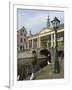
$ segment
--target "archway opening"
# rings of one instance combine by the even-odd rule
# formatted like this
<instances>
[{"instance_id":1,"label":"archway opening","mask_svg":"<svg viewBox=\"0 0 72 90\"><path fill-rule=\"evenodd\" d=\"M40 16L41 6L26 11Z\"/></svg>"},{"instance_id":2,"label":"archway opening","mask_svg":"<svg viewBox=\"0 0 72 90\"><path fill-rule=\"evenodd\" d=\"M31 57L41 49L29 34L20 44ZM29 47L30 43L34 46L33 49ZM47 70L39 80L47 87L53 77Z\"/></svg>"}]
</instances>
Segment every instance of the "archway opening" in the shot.
<instances>
[{"instance_id":1,"label":"archway opening","mask_svg":"<svg viewBox=\"0 0 72 90\"><path fill-rule=\"evenodd\" d=\"M33 49L32 54L36 54L36 51L34 50Z\"/></svg>"},{"instance_id":2,"label":"archway opening","mask_svg":"<svg viewBox=\"0 0 72 90\"><path fill-rule=\"evenodd\" d=\"M50 51L46 49L42 49L40 52L40 54L46 56L48 61L49 61L50 64L51 62L51 55Z\"/></svg>"}]
</instances>

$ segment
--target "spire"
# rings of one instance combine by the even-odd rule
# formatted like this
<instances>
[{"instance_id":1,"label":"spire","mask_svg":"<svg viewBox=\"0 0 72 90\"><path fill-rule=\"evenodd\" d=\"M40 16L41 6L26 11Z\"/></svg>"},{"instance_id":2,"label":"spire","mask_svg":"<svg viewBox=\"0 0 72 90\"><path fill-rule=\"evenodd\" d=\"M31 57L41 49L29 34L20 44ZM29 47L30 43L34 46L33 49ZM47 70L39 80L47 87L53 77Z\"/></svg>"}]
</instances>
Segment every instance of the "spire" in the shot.
<instances>
[{"instance_id":1,"label":"spire","mask_svg":"<svg viewBox=\"0 0 72 90\"><path fill-rule=\"evenodd\" d=\"M31 29L29 32L30 37L32 34L31 33Z\"/></svg>"},{"instance_id":2,"label":"spire","mask_svg":"<svg viewBox=\"0 0 72 90\"><path fill-rule=\"evenodd\" d=\"M47 24L47 28L50 28L50 19L48 15Z\"/></svg>"}]
</instances>

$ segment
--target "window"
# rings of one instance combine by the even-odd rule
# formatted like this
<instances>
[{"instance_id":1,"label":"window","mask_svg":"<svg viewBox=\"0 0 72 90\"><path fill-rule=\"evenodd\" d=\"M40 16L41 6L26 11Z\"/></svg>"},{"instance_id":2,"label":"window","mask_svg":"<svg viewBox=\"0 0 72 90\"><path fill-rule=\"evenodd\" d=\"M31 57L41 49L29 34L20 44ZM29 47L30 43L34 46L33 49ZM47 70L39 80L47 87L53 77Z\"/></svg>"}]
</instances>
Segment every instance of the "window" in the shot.
<instances>
[{"instance_id":1,"label":"window","mask_svg":"<svg viewBox=\"0 0 72 90\"><path fill-rule=\"evenodd\" d=\"M64 37L64 32L59 32L61 33L57 33L57 38Z\"/></svg>"},{"instance_id":2,"label":"window","mask_svg":"<svg viewBox=\"0 0 72 90\"><path fill-rule=\"evenodd\" d=\"M23 52L24 50L24 45L23 47Z\"/></svg>"},{"instance_id":3,"label":"window","mask_svg":"<svg viewBox=\"0 0 72 90\"><path fill-rule=\"evenodd\" d=\"M23 31L24 33L24 30Z\"/></svg>"},{"instance_id":4,"label":"window","mask_svg":"<svg viewBox=\"0 0 72 90\"><path fill-rule=\"evenodd\" d=\"M26 36L25 32L24 35L25 36Z\"/></svg>"},{"instance_id":5,"label":"window","mask_svg":"<svg viewBox=\"0 0 72 90\"><path fill-rule=\"evenodd\" d=\"M24 42L26 42L26 39L24 37Z\"/></svg>"},{"instance_id":6,"label":"window","mask_svg":"<svg viewBox=\"0 0 72 90\"><path fill-rule=\"evenodd\" d=\"M21 42L23 42L23 39L21 37Z\"/></svg>"},{"instance_id":7,"label":"window","mask_svg":"<svg viewBox=\"0 0 72 90\"><path fill-rule=\"evenodd\" d=\"M57 38L60 38L60 33L57 33Z\"/></svg>"},{"instance_id":8,"label":"window","mask_svg":"<svg viewBox=\"0 0 72 90\"><path fill-rule=\"evenodd\" d=\"M22 46L20 46L20 50L22 50Z\"/></svg>"},{"instance_id":9,"label":"window","mask_svg":"<svg viewBox=\"0 0 72 90\"><path fill-rule=\"evenodd\" d=\"M61 35L61 37L64 37L64 32L62 32Z\"/></svg>"},{"instance_id":10,"label":"window","mask_svg":"<svg viewBox=\"0 0 72 90\"><path fill-rule=\"evenodd\" d=\"M21 33L21 37L23 35L22 31Z\"/></svg>"}]
</instances>

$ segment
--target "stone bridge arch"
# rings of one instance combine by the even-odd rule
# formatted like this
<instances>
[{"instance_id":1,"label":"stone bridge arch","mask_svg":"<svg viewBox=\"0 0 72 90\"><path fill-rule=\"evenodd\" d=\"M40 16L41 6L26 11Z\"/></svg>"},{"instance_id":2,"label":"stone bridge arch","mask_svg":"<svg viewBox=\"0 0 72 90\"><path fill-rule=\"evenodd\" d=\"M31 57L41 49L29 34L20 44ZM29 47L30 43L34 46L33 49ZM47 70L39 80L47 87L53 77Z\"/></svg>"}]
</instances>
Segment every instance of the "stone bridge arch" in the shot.
<instances>
[{"instance_id":1,"label":"stone bridge arch","mask_svg":"<svg viewBox=\"0 0 72 90\"><path fill-rule=\"evenodd\" d=\"M41 48L37 49L32 49L32 53L37 54L37 56L42 55L46 56L49 62L51 63L51 53L49 49L47 48Z\"/></svg>"},{"instance_id":2,"label":"stone bridge arch","mask_svg":"<svg viewBox=\"0 0 72 90\"><path fill-rule=\"evenodd\" d=\"M50 55L51 51L47 48L37 48L39 49L34 49L30 50L33 52L31 53L36 53L40 54L41 51L46 51L47 53L47 50Z\"/></svg>"}]
</instances>

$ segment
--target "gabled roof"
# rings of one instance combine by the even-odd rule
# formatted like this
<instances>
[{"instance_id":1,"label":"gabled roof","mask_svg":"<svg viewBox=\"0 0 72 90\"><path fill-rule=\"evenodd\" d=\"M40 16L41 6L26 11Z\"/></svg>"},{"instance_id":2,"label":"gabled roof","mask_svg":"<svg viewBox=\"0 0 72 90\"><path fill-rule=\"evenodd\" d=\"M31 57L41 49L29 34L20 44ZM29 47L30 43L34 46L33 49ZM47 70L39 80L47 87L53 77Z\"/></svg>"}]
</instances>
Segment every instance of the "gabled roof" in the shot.
<instances>
[{"instance_id":1,"label":"gabled roof","mask_svg":"<svg viewBox=\"0 0 72 90\"><path fill-rule=\"evenodd\" d=\"M51 28L44 28L38 33L40 34L52 31L53 30L52 26ZM64 24L60 24L58 29L56 30L64 29Z\"/></svg>"},{"instance_id":2,"label":"gabled roof","mask_svg":"<svg viewBox=\"0 0 72 90\"><path fill-rule=\"evenodd\" d=\"M41 34L51 31L51 28L44 28L38 33Z\"/></svg>"},{"instance_id":3,"label":"gabled roof","mask_svg":"<svg viewBox=\"0 0 72 90\"><path fill-rule=\"evenodd\" d=\"M16 32L22 32L23 30L27 33L26 29L23 25L23 27Z\"/></svg>"},{"instance_id":4,"label":"gabled roof","mask_svg":"<svg viewBox=\"0 0 72 90\"><path fill-rule=\"evenodd\" d=\"M33 35L27 37L33 37L38 35L41 34L48 32L50 32L54 29L52 28L43 28L41 31ZM60 24L59 28L56 30L64 29L64 24Z\"/></svg>"}]
</instances>

